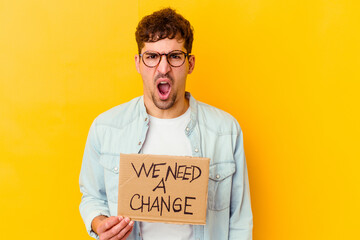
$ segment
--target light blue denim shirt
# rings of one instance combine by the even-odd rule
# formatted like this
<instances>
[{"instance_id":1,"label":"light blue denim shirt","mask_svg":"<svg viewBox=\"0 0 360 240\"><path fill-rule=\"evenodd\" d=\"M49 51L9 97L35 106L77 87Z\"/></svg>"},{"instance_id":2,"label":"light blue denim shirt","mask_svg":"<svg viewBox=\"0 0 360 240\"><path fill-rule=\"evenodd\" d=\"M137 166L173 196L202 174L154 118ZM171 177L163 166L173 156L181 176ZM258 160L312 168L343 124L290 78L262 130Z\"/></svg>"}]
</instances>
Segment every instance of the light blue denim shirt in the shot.
<instances>
[{"instance_id":1,"label":"light blue denim shirt","mask_svg":"<svg viewBox=\"0 0 360 240\"><path fill-rule=\"evenodd\" d=\"M190 121L184 131L191 143L193 156L210 158L206 225L193 225L195 240L214 240L231 239L248 240L252 239L252 230L253 224L247 170L243 146L243 138L241 129L237 121L230 115L216 108L197 101L187 92L185 97L189 98L191 112ZM100 215L113 216L117 215L119 159L120 153L139 153L145 140L147 131L149 127L149 118L144 105L143 97L138 97L126 103L113 108L98 116L94 121L90 129L85 149L80 176L80 189L83 194L80 205L80 212L90 236L97 238L96 234L91 229L91 223L94 217ZM135 222L133 230L128 240L140 240L141 236L138 222Z\"/></svg>"}]
</instances>

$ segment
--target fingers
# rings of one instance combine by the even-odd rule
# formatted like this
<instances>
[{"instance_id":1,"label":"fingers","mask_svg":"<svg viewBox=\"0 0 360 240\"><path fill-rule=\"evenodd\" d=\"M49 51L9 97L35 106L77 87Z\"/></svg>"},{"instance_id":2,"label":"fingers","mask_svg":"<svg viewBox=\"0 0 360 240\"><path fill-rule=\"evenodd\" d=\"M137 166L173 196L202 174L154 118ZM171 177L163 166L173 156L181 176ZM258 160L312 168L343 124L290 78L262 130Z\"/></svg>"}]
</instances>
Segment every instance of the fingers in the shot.
<instances>
[{"instance_id":1,"label":"fingers","mask_svg":"<svg viewBox=\"0 0 360 240\"><path fill-rule=\"evenodd\" d=\"M124 237L129 231L131 232L134 222L132 221L127 217L123 219L117 226L113 227L113 236L110 240L124 239Z\"/></svg>"},{"instance_id":2,"label":"fingers","mask_svg":"<svg viewBox=\"0 0 360 240\"><path fill-rule=\"evenodd\" d=\"M132 232L133 226L133 224L131 227L122 239L124 240L127 239L127 238L130 234ZM131 223L131 222L130 221L130 223ZM129 225L130 225L130 224L129 223Z\"/></svg>"},{"instance_id":3,"label":"fingers","mask_svg":"<svg viewBox=\"0 0 360 240\"><path fill-rule=\"evenodd\" d=\"M109 228L106 228L107 230L101 233L99 236L101 240L105 240L109 239L111 240L122 239L126 239L125 236L127 237L131 232L134 224L135 223L128 218L129 217L124 218L120 216L121 217L115 217L119 220L112 220L112 221L108 223L104 223L104 228L109 226L113 226ZM116 222L118 223L116 224L112 224Z\"/></svg>"},{"instance_id":4,"label":"fingers","mask_svg":"<svg viewBox=\"0 0 360 240\"><path fill-rule=\"evenodd\" d=\"M119 219L119 217L113 216L110 217L105 219L100 225L97 230L98 232L98 234L105 232L110 229L121 221L123 219Z\"/></svg>"},{"instance_id":5,"label":"fingers","mask_svg":"<svg viewBox=\"0 0 360 240\"><path fill-rule=\"evenodd\" d=\"M127 237L131 232L133 228L134 222L129 219L130 218L126 218L118 225L122 225L122 223L124 223L123 228L117 233L118 234L109 240L117 240L122 239L120 240L125 240Z\"/></svg>"}]
</instances>

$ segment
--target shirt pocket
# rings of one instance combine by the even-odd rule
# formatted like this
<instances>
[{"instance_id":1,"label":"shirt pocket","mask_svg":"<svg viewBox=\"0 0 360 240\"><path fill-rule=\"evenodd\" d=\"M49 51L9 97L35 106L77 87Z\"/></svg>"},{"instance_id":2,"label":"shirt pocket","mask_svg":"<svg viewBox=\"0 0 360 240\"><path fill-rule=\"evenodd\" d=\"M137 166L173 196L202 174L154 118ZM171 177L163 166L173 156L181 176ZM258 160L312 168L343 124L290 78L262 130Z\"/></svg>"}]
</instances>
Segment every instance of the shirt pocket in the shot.
<instances>
[{"instance_id":1,"label":"shirt pocket","mask_svg":"<svg viewBox=\"0 0 360 240\"><path fill-rule=\"evenodd\" d=\"M106 193L108 201L112 202L117 203L118 199L118 193L119 171L119 166L120 156L105 155L101 155L99 161L102 166L103 166L104 170L104 181Z\"/></svg>"},{"instance_id":2,"label":"shirt pocket","mask_svg":"<svg viewBox=\"0 0 360 240\"><path fill-rule=\"evenodd\" d=\"M231 162L227 162L223 163L218 163L210 165L209 170L209 175L208 198L208 209L217 211L225 209L230 206L231 191L232 181L232 177L235 172L235 163Z\"/></svg>"}]
</instances>

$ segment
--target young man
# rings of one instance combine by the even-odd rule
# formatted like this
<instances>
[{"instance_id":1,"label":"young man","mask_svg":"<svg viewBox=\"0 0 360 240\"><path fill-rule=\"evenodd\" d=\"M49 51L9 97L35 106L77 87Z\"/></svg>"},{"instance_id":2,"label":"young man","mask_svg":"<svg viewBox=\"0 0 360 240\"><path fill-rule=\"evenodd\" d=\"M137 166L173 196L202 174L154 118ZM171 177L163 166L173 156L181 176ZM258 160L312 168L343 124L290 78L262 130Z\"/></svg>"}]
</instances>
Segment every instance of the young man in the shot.
<instances>
[{"instance_id":1,"label":"young man","mask_svg":"<svg viewBox=\"0 0 360 240\"><path fill-rule=\"evenodd\" d=\"M252 239L252 216L247 171L243 146L242 132L236 120L225 112L195 100L185 89L187 75L193 71L195 64L195 56L191 54L193 35L192 27L188 21L168 7L143 18L137 27L136 36L139 54L135 56L136 68L143 80L143 96L109 110L97 117L91 126L85 149L80 177L80 188L83 195L80 206L80 211L90 236L102 239L169 239L212 239L216 240L227 239ZM209 173L207 215L206 225L182 225L158 223L135 222L124 216L117 216L118 185L119 157L120 153L132 153L155 154L207 157L211 159Z\"/></svg>"}]
</instances>

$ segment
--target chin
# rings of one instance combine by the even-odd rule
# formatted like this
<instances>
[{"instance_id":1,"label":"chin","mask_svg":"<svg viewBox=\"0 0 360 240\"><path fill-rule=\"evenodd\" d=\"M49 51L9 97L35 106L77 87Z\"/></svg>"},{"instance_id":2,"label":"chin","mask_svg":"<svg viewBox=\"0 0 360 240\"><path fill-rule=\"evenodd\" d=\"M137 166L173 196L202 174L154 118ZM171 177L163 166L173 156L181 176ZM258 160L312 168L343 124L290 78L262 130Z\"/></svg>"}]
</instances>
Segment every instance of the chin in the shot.
<instances>
[{"instance_id":1,"label":"chin","mask_svg":"<svg viewBox=\"0 0 360 240\"><path fill-rule=\"evenodd\" d=\"M173 96L169 96L169 98L168 99L164 101L159 99L156 99L153 95L152 98L153 102L156 107L162 110L167 110L173 107L175 103L176 97L174 94Z\"/></svg>"}]
</instances>

